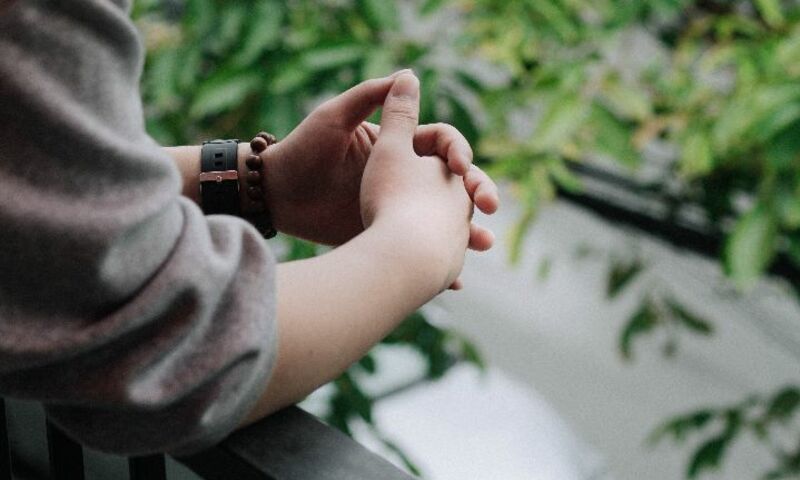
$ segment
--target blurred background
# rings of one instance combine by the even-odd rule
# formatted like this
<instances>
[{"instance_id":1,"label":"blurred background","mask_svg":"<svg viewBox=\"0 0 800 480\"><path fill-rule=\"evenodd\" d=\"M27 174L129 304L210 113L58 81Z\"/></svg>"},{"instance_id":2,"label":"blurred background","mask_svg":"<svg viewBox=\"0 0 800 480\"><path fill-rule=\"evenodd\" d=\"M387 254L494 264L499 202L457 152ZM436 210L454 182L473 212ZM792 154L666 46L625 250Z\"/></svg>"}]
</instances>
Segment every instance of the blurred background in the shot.
<instances>
[{"instance_id":1,"label":"blurred background","mask_svg":"<svg viewBox=\"0 0 800 480\"><path fill-rule=\"evenodd\" d=\"M164 145L195 144L207 138L248 137L261 129L285 136L314 106L362 80L413 67L422 82L422 122L450 122L470 139L480 164L501 184L504 206L497 216L477 219L496 230L500 243L492 253L468 256L464 292L446 293L408 320L368 357L306 401L303 406L408 470L430 479L563 479L800 478L800 213L800 1L790 0L136 0L133 14L146 40L148 56L142 84L149 132ZM319 254L315 246L283 237L273 244L285 259Z\"/></svg>"}]
</instances>

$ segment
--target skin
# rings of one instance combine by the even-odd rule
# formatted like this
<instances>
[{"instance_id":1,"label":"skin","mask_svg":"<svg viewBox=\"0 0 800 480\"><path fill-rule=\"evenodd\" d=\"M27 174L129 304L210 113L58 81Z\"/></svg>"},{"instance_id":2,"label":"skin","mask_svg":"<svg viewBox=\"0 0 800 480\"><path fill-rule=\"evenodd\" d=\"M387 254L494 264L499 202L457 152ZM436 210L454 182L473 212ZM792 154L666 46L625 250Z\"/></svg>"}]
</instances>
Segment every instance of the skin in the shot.
<instances>
[{"instance_id":1,"label":"skin","mask_svg":"<svg viewBox=\"0 0 800 480\"><path fill-rule=\"evenodd\" d=\"M276 228L285 233L338 247L316 258L279 264L277 274L278 355L274 372L260 399L243 426L298 401L348 368L401 322L408 315L447 288L460 288L459 276L467 248L482 250L492 247L493 233L470 223L474 206L490 214L499 207L496 185L482 172L471 164L472 152L463 136L452 127L442 124L418 126L419 82L411 72L404 71L389 77L365 82L318 107L286 139L262 153L265 164L265 190ZM199 147L168 148L183 173L185 195L198 201ZM380 127L363 121L379 106L384 106ZM240 159L249 152L249 145L240 145Z\"/></svg>"},{"instance_id":2,"label":"skin","mask_svg":"<svg viewBox=\"0 0 800 480\"><path fill-rule=\"evenodd\" d=\"M411 71L402 71L385 78L368 80L323 104L312 112L288 137L261 154L265 164L264 189L276 229L284 233L326 245L341 245L363 231L364 225L361 217L359 199L362 173L380 132L380 126L363 121L383 104L396 78ZM499 206L497 187L488 176L472 163L473 153L468 141L452 125L440 124L418 126L415 130L413 140L414 152L419 155L436 155L444 159L452 172L463 177L464 186L479 209L488 214L494 213ZM166 148L176 161L184 179L183 194L199 203L199 146ZM494 237L490 231L473 225L470 245L477 250L485 250L491 247ZM249 145L240 145L240 174L247 173L243 160L250 151Z\"/></svg>"}]
</instances>

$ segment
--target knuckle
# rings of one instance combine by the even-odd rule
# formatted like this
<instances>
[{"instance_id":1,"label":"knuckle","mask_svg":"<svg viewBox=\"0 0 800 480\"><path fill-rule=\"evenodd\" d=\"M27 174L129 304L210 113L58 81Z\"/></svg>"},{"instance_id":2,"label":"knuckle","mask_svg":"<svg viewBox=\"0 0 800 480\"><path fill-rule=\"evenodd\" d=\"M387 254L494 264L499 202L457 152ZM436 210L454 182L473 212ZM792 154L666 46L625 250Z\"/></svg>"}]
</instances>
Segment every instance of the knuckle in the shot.
<instances>
[{"instance_id":1,"label":"knuckle","mask_svg":"<svg viewBox=\"0 0 800 480\"><path fill-rule=\"evenodd\" d=\"M337 102L335 97L324 102L318 106L315 110L316 114L322 118L328 121L333 121L337 120L341 113Z\"/></svg>"},{"instance_id":2,"label":"knuckle","mask_svg":"<svg viewBox=\"0 0 800 480\"><path fill-rule=\"evenodd\" d=\"M439 129L446 133L453 135L459 135L460 137L460 133L458 129L454 126L450 124L443 122L439 122L435 124Z\"/></svg>"}]
</instances>

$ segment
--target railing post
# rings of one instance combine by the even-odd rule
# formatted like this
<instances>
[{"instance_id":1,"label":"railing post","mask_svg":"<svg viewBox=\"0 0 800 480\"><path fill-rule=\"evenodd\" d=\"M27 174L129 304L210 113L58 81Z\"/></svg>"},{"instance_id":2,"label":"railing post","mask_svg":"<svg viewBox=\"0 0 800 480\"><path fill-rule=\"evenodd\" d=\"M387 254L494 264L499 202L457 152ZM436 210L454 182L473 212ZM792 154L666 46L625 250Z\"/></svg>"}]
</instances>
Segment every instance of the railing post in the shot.
<instances>
[{"instance_id":1,"label":"railing post","mask_svg":"<svg viewBox=\"0 0 800 480\"><path fill-rule=\"evenodd\" d=\"M142 457L130 457L129 464L130 480L166 480L166 473L165 458L162 454Z\"/></svg>"},{"instance_id":2,"label":"railing post","mask_svg":"<svg viewBox=\"0 0 800 480\"><path fill-rule=\"evenodd\" d=\"M0 397L0 480L12 480L12 469L10 453L10 448L8 436L5 404L4 400Z\"/></svg>"},{"instance_id":3,"label":"railing post","mask_svg":"<svg viewBox=\"0 0 800 480\"><path fill-rule=\"evenodd\" d=\"M47 435L51 480L84 480L84 464L82 446L65 435L58 427L54 425L49 420L46 422L47 428Z\"/></svg>"}]
</instances>

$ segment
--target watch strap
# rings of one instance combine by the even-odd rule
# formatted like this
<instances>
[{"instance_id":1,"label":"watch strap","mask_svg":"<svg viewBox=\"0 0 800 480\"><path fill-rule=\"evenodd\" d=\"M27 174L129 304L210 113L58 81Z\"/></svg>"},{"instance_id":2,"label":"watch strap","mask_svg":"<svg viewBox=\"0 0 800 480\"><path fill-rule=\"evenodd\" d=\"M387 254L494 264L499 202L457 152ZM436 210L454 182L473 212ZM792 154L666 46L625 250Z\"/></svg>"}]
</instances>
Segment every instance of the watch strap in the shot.
<instances>
[{"instance_id":1,"label":"watch strap","mask_svg":"<svg viewBox=\"0 0 800 480\"><path fill-rule=\"evenodd\" d=\"M239 141L235 139L228 140L215 140L204 142L201 148L200 196L203 211L207 214L217 214L240 215L241 211L240 203L238 169L238 147Z\"/></svg>"}]
</instances>

